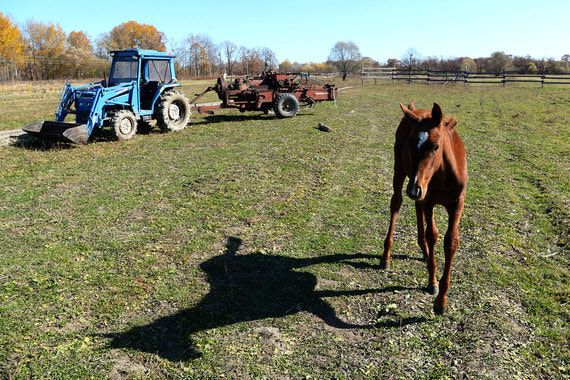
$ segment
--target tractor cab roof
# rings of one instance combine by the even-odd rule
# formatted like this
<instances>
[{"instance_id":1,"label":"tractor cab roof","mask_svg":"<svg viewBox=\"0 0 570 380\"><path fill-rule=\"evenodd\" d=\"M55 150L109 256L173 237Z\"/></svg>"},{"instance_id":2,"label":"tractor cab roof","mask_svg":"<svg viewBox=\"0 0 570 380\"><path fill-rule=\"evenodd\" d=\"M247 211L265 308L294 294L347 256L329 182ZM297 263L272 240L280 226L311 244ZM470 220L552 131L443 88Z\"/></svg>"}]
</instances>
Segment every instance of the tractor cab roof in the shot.
<instances>
[{"instance_id":1,"label":"tractor cab roof","mask_svg":"<svg viewBox=\"0 0 570 380\"><path fill-rule=\"evenodd\" d=\"M150 58L175 59L175 54L171 53L162 52L154 50L136 49L126 49L128 50L112 51L111 54L114 57L125 57Z\"/></svg>"}]
</instances>

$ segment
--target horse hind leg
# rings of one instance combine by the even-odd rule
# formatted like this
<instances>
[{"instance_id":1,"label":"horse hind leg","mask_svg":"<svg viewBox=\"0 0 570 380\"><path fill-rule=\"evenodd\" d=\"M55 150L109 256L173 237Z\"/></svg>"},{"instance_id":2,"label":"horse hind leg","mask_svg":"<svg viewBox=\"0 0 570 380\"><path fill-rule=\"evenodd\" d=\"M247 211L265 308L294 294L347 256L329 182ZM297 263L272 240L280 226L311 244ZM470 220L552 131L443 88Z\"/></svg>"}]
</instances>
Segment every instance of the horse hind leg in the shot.
<instances>
[{"instance_id":1,"label":"horse hind leg","mask_svg":"<svg viewBox=\"0 0 570 380\"><path fill-rule=\"evenodd\" d=\"M447 295L450 285L450 280L451 268L455 253L459 245L459 235L458 231L459 227L459 223L463 209L463 200L460 200L457 204L449 207L447 207L448 217L448 228L444 240L445 263L443 273L439 283L440 291L434 302L434 312L439 315L443 314L447 308Z\"/></svg>"},{"instance_id":2,"label":"horse hind leg","mask_svg":"<svg viewBox=\"0 0 570 380\"><path fill-rule=\"evenodd\" d=\"M393 235L399 212L402 202L402 190L405 178L405 175L402 170L395 166L394 170L393 187L393 194L391 198L390 209L391 213L389 227L384 243L384 250L382 259L380 265L381 269L388 269L390 266L391 249L393 244Z\"/></svg>"}]
</instances>

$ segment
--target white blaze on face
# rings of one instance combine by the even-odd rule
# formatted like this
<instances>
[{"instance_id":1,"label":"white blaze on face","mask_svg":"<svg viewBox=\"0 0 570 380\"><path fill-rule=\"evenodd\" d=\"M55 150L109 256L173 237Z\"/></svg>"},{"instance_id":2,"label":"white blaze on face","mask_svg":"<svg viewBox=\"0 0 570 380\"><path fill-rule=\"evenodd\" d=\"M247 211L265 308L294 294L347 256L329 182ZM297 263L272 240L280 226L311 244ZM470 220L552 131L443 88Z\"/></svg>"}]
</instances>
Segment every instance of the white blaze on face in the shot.
<instances>
[{"instance_id":1,"label":"white blaze on face","mask_svg":"<svg viewBox=\"0 0 570 380\"><path fill-rule=\"evenodd\" d=\"M428 132L424 131L421 131L418 136L418 141L417 145L418 151L424 145L428 138Z\"/></svg>"}]
</instances>

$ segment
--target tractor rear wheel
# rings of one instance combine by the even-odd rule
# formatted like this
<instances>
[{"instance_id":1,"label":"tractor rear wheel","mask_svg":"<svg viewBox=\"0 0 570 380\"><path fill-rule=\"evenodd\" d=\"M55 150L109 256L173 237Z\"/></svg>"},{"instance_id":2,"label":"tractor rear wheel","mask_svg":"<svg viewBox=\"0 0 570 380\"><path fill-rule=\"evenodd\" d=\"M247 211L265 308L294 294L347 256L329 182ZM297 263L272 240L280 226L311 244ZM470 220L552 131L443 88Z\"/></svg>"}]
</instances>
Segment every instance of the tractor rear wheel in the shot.
<instances>
[{"instance_id":1,"label":"tractor rear wheel","mask_svg":"<svg viewBox=\"0 0 570 380\"><path fill-rule=\"evenodd\" d=\"M296 116L299 111L300 107L298 101L293 94L289 93L281 93L277 95L274 105L274 110L276 115L280 118L288 118Z\"/></svg>"},{"instance_id":2,"label":"tractor rear wheel","mask_svg":"<svg viewBox=\"0 0 570 380\"><path fill-rule=\"evenodd\" d=\"M137 121L134 113L129 110L120 110L115 112L111 118L111 124L114 130L117 140L122 141L131 139L136 133L137 129Z\"/></svg>"},{"instance_id":3,"label":"tractor rear wheel","mask_svg":"<svg viewBox=\"0 0 570 380\"><path fill-rule=\"evenodd\" d=\"M178 131L185 128L191 115L189 102L185 95L178 91L168 91L161 95L158 103L156 115L157 124L163 132L171 131Z\"/></svg>"}]
</instances>

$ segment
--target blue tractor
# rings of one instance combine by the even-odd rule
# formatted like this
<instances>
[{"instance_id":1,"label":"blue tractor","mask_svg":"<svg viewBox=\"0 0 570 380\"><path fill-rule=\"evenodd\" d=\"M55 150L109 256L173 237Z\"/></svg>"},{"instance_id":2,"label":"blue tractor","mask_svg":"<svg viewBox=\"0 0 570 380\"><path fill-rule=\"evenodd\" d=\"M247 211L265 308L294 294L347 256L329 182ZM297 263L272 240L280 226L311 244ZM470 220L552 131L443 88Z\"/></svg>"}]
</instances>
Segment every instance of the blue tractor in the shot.
<instances>
[{"instance_id":1,"label":"blue tractor","mask_svg":"<svg viewBox=\"0 0 570 380\"><path fill-rule=\"evenodd\" d=\"M55 121L48 121L23 127L24 131L41 139L56 140L81 144L86 144L95 131L110 127L118 140L129 140L137 133L137 127L148 127L151 120L156 120L156 124L164 131L178 131L186 126L190 117L190 105L187 97L176 88L182 85L176 80L173 55L151 50L132 49L112 52L113 57L109 79L76 87L69 83L65 84L55 115ZM68 114L75 114L75 123L66 123L65 119Z\"/></svg>"}]
</instances>

